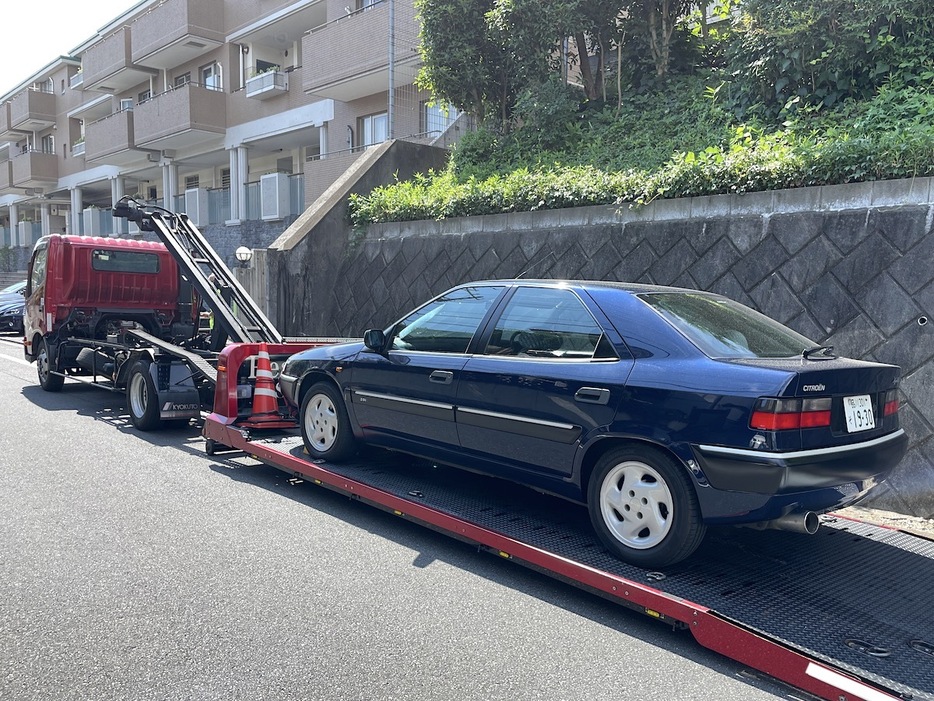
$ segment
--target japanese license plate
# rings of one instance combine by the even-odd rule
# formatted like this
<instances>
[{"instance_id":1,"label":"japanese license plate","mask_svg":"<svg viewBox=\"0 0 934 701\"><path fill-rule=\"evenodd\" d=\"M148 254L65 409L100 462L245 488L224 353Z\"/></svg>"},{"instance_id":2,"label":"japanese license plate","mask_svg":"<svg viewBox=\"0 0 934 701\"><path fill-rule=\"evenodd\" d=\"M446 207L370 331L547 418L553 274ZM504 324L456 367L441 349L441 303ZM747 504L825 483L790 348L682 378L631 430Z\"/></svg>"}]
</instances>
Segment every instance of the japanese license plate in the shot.
<instances>
[{"instance_id":1,"label":"japanese license plate","mask_svg":"<svg viewBox=\"0 0 934 701\"><path fill-rule=\"evenodd\" d=\"M847 428L847 431L851 433L868 430L875 428L875 424L871 398L869 395L860 395L858 396L844 397L843 402Z\"/></svg>"}]
</instances>

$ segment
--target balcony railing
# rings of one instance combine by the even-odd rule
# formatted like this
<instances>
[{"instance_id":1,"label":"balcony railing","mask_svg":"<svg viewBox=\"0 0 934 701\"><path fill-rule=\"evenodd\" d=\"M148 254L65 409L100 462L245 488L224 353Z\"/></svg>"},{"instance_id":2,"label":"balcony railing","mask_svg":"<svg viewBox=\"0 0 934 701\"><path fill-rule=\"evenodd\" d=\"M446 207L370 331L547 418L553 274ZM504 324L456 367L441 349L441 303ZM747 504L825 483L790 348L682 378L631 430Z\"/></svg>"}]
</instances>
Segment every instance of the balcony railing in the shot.
<instances>
[{"instance_id":1,"label":"balcony railing","mask_svg":"<svg viewBox=\"0 0 934 701\"><path fill-rule=\"evenodd\" d=\"M84 156L86 151L85 141L80 141L72 145L71 152L72 157Z\"/></svg>"},{"instance_id":2,"label":"balcony railing","mask_svg":"<svg viewBox=\"0 0 934 701\"><path fill-rule=\"evenodd\" d=\"M198 143L218 138L226 132L226 94L222 91L192 83L188 83L155 96L135 107L134 116L135 139L137 147L162 149L186 148Z\"/></svg>"},{"instance_id":3,"label":"balcony railing","mask_svg":"<svg viewBox=\"0 0 934 701\"><path fill-rule=\"evenodd\" d=\"M136 158L136 153L129 153L135 148L134 133L134 111L130 109L125 109L85 125L85 156L87 161L92 162L97 160L104 159L119 165Z\"/></svg>"},{"instance_id":4,"label":"balcony railing","mask_svg":"<svg viewBox=\"0 0 934 701\"><path fill-rule=\"evenodd\" d=\"M71 89L75 89L83 85L84 81L84 75L83 71L79 71L73 75L69 79L69 86Z\"/></svg>"},{"instance_id":5,"label":"balcony railing","mask_svg":"<svg viewBox=\"0 0 934 701\"><path fill-rule=\"evenodd\" d=\"M289 91L286 73L279 70L271 70L247 79L245 87L247 97L264 100Z\"/></svg>"},{"instance_id":6,"label":"balcony railing","mask_svg":"<svg viewBox=\"0 0 934 701\"><path fill-rule=\"evenodd\" d=\"M12 159L12 183L14 187L39 187L46 183L58 181L58 159L56 154L34 149L27 149Z\"/></svg>"},{"instance_id":7,"label":"balcony railing","mask_svg":"<svg viewBox=\"0 0 934 701\"><path fill-rule=\"evenodd\" d=\"M164 0L136 19L131 26L132 61L137 64L159 69L167 69L181 65L224 44L224 0Z\"/></svg>"},{"instance_id":8,"label":"balcony railing","mask_svg":"<svg viewBox=\"0 0 934 701\"><path fill-rule=\"evenodd\" d=\"M10 128L28 131L38 130L55 124L57 115L55 94L47 91L30 88L14 96L10 105Z\"/></svg>"}]
</instances>

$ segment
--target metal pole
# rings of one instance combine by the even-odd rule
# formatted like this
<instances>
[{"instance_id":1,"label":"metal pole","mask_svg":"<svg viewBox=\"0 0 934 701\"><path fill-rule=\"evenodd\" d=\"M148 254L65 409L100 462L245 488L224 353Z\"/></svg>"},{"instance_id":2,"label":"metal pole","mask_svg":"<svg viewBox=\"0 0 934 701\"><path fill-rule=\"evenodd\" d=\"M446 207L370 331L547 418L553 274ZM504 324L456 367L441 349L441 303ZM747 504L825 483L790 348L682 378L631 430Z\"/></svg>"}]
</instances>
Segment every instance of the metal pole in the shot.
<instances>
[{"instance_id":1,"label":"metal pole","mask_svg":"<svg viewBox=\"0 0 934 701\"><path fill-rule=\"evenodd\" d=\"M391 140L394 136L394 110L395 104L394 95L395 73L394 75L395 37L394 25L395 9L395 0L389 0L389 35L388 58L388 71L389 79L388 84L389 96L388 94L387 126L388 138Z\"/></svg>"}]
</instances>

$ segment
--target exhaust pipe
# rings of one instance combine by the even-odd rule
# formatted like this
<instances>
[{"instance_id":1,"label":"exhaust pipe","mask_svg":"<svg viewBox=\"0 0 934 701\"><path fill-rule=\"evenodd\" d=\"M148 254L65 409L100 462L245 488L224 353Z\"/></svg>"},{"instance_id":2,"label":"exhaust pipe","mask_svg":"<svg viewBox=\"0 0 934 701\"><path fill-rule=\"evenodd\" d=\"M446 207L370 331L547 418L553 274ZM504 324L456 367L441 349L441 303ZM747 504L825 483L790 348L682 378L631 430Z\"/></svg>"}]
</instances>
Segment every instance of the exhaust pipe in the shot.
<instances>
[{"instance_id":1,"label":"exhaust pipe","mask_svg":"<svg viewBox=\"0 0 934 701\"><path fill-rule=\"evenodd\" d=\"M787 514L775 520L758 523L752 526L761 529L770 529L783 530L811 535L815 534L818 530L820 526L820 520L817 514L811 511Z\"/></svg>"}]
</instances>

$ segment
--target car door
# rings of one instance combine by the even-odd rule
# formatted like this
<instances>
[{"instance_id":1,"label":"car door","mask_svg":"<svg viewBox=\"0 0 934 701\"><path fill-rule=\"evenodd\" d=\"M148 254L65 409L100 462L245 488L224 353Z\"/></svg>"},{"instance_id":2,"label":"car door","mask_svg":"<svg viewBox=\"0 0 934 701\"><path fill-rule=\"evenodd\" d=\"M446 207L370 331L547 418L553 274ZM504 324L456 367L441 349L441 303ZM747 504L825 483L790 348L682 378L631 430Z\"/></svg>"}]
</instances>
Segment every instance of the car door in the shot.
<instances>
[{"instance_id":1,"label":"car door","mask_svg":"<svg viewBox=\"0 0 934 701\"><path fill-rule=\"evenodd\" d=\"M457 394L457 430L462 449L520 470L566 476L572 473L576 451L582 439L597 428L611 423L633 361L628 357L622 359L607 334L574 291L565 288L527 286L517 289L507 302L487 335L483 352L471 357L463 368Z\"/></svg>"},{"instance_id":2,"label":"car door","mask_svg":"<svg viewBox=\"0 0 934 701\"><path fill-rule=\"evenodd\" d=\"M410 441L456 448L458 444L454 415L454 402L460 373L467 360L468 345L503 290L502 286L468 286L452 290L423 306L397 323L389 332L385 353L363 350L355 360L351 385L351 400L356 421L370 442L391 446L406 447L398 441Z\"/></svg>"}]
</instances>

